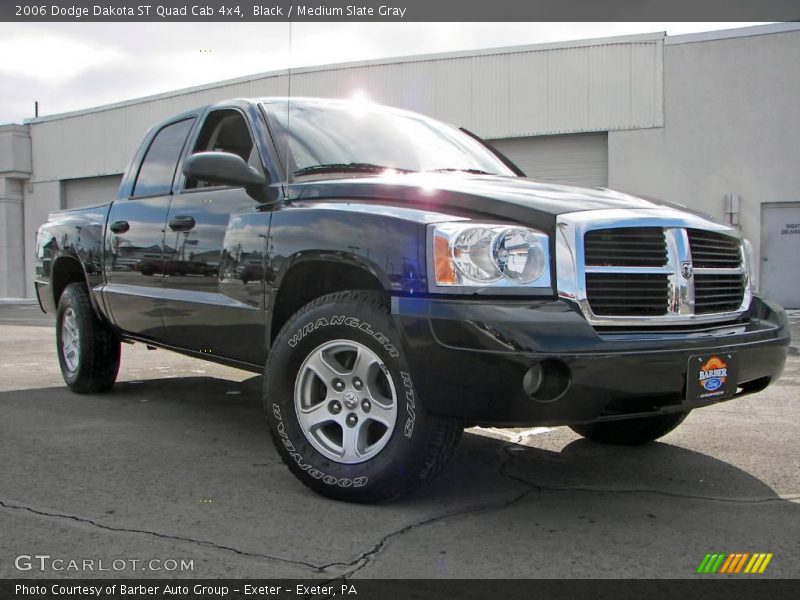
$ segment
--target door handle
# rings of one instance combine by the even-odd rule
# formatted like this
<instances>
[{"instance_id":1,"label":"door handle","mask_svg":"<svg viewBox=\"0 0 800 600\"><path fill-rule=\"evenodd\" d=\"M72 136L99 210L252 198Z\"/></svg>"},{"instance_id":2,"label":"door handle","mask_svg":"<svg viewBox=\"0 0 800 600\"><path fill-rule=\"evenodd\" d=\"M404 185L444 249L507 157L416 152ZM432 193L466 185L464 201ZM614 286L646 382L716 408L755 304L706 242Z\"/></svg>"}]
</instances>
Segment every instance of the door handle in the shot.
<instances>
[{"instance_id":1,"label":"door handle","mask_svg":"<svg viewBox=\"0 0 800 600\"><path fill-rule=\"evenodd\" d=\"M169 220L169 226L171 230L176 231L186 231L190 230L194 227L196 223L194 218L190 216L176 216Z\"/></svg>"},{"instance_id":2,"label":"door handle","mask_svg":"<svg viewBox=\"0 0 800 600\"><path fill-rule=\"evenodd\" d=\"M130 228L130 224L126 221L115 221L109 226L110 232L117 234L121 234L126 233Z\"/></svg>"}]
</instances>

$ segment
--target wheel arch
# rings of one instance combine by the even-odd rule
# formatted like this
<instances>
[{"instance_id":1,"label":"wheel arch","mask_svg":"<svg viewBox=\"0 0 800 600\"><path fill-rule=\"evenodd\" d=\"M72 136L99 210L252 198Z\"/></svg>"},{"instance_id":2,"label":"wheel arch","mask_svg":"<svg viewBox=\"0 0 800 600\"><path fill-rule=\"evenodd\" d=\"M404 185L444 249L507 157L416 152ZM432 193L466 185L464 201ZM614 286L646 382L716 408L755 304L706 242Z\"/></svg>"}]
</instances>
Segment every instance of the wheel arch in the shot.
<instances>
[{"instance_id":1,"label":"wheel arch","mask_svg":"<svg viewBox=\"0 0 800 600\"><path fill-rule=\"evenodd\" d=\"M284 324L303 306L320 297L334 292L353 290L368 290L389 293L390 285L388 278L376 265L361 257L339 253L313 252L299 255L289 262L278 279L271 295L268 340L270 346Z\"/></svg>"},{"instance_id":2,"label":"wheel arch","mask_svg":"<svg viewBox=\"0 0 800 600\"><path fill-rule=\"evenodd\" d=\"M86 286L92 307L99 318L104 319L97 303L97 300L90 287L87 274L83 264L78 257L70 254L61 254L53 261L50 286L53 300L53 306L57 309L60 298L67 286L73 283L81 283Z\"/></svg>"}]
</instances>

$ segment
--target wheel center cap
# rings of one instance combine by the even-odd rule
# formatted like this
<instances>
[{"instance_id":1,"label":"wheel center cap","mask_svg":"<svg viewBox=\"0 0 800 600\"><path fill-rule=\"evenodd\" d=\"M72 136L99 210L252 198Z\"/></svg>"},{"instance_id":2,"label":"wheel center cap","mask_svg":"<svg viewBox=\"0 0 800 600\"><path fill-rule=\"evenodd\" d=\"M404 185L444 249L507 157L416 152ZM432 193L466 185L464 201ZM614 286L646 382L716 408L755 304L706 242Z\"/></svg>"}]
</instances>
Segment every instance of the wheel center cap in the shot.
<instances>
[{"instance_id":1,"label":"wheel center cap","mask_svg":"<svg viewBox=\"0 0 800 600\"><path fill-rule=\"evenodd\" d=\"M356 395L352 392L349 391L344 394L343 399L345 405L348 409L352 409L356 407L357 403L357 399Z\"/></svg>"}]
</instances>

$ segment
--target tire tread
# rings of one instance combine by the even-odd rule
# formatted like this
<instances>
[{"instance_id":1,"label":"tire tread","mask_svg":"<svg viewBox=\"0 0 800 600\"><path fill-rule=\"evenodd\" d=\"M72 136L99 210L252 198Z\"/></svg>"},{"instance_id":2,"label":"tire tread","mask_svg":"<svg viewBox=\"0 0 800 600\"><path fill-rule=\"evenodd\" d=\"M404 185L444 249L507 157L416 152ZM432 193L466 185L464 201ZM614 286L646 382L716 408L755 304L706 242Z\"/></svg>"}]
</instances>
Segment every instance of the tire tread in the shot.
<instances>
[{"instance_id":1,"label":"tire tread","mask_svg":"<svg viewBox=\"0 0 800 600\"><path fill-rule=\"evenodd\" d=\"M77 376L70 382L65 373L65 381L72 391L81 394L88 394L104 392L112 388L116 380L120 363L120 341L115 331L97 316L84 283L74 282L66 287L59 300L59 316L64 306L71 305L81 326L81 358L79 362ZM60 337L59 336L57 349L61 363ZM60 318L57 322L60 329ZM65 370L62 362L62 371Z\"/></svg>"},{"instance_id":2,"label":"tire tread","mask_svg":"<svg viewBox=\"0 0 800 600\"><path fill-rule=\"evenodd\" d=\"M423 453L424 459L414 466L408 477L392 486L371 490L367 493L361 492L356 496L340 497L352 502L386 502L413 492L426 485L439 475L454 453L463 432L463 426L459 421L427 415L430 430ZM282 343L295 326L294 323L304 315L323 305L334 303L352 304L362 309L366 306L389 317L389 299L384 293L365 290L354 290L331 293L318 298L305 305L288 319L275 338L273 347ZM270 436L284 463L304 485L315 491L320 491L290 457L282 451L282 443L274 428L270 426ZM264 393L266 398L270 369L275 353L270 352L266 365Z\"/></svg>"}]
</instances>

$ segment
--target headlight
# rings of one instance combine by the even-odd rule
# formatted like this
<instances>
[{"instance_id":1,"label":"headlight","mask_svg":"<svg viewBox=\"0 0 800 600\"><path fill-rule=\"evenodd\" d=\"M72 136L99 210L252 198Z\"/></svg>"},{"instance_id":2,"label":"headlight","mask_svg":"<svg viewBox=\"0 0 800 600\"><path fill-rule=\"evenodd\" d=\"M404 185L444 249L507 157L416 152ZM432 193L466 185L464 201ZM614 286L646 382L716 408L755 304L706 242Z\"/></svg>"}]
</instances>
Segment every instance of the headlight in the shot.
<instances>
[{"instance_id":1,"label":"headlight","mask_svg":"<svg viewBox=\"0 0 800 600\"><path fill-rule=\"evenodd\" d=\"M500 287L550 288L550 267L547 235L534 229L514 225L480 224L466 221L455 223L446 223L431 225L429 231L431 242L429 246L432 256L432 278L435 287L493 288Z\"/></svg>"}]
</instances>

